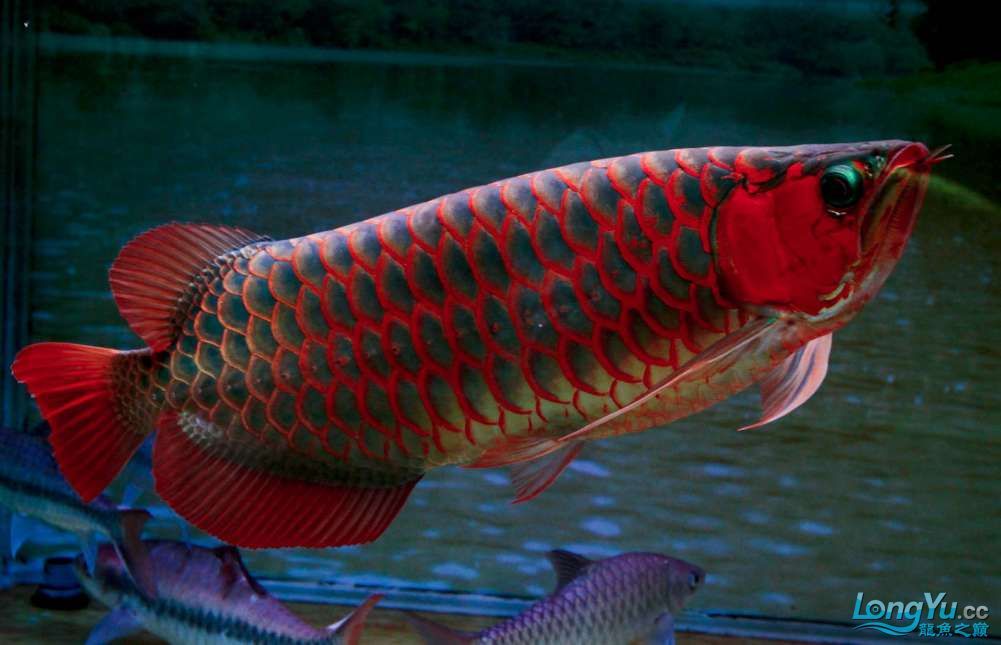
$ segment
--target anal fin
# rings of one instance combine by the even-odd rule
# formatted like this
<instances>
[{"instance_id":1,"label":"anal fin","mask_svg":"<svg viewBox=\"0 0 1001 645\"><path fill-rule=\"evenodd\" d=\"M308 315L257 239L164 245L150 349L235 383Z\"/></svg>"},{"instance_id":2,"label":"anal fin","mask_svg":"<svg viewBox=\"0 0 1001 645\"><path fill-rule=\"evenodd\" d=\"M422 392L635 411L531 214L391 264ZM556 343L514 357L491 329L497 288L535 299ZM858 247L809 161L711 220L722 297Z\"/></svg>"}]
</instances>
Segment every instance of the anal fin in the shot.
<instances>
[{"instance_id":1,"label":"anal fin","mask_svg":"<svg viewBox=\"0 0 1001 645\"><path fill-rule=\"evenodd\" d=\"M181 416L167 413L161 421L154 449L154 473L157 491L175 511L195 526L230 544L250 548L304 547L319 548L371 542L382 534L402 508L411 491L421 477L416 476L391 487L367 488L324 484L295 479L242 465L221 455L212 454L192 441L180 426Z\"/></svg>"}]
</instances>

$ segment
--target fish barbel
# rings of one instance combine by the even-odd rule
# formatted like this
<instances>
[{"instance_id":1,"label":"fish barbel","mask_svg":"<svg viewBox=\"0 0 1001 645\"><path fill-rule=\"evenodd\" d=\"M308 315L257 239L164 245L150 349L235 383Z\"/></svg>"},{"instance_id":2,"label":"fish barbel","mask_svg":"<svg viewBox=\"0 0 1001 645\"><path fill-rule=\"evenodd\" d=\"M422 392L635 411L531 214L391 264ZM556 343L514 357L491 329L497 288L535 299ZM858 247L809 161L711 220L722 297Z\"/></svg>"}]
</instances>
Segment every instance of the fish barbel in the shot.
<instances>
[{"instance_id":1,"label":"fish barbel","mask_svg":"<svg viewBox=\"0 0 1001 645\"><path fill-rule=\"evenodd\" d=\"M76 535L80 541L82 554L89 570L94 571L99 535L109 538L139 587L149 594L152 590L152 576L140 536L144 526L151 516L146 510L119 507L102 494L85 504L61 475L44 436L0 427L0 531L4 532L0 539L9 541L6 555L16 556L20 546L30 536L31 527L23 522L24 517L35 519Z\"/></svg>"},{"instance_id":2,"label":"fish barbel","mask_svg":"<svg viewBox=\"0 0 1001 645\"><path fill-rule=\"evenodd\" d=\"M289 645L357 644L365 618L379 599L379 595L370 596L361 606L340 621L322 630L305 623L265 590L246 569L238 550L228 546L211 549L174 541L146 541L156 583L156 593L151 596L140 593L125 572L121 560L109 545L102 545L99 551L96 572L89 574L81 558L76 561L75 572L85 590L112 610L93 628L86 645L98 645L131 635L145 629L172 643L223 645L281 643Z\"/></svg>"},{"instance_id":3,"label":"fish barbel","mask_svg":"<svg viewBox=\"0 0 1001 645\"><path fill-rule=\"evenodd\" d=\"M556 550L548 554L558 577L556 589L551 595L535 603L515 617L477 633L458 632L411 614L408 618L428 644L573 645L589 643L597 645L625 645L638 640L663 645L674 642L674 618L706 579L702 568L677 559L655 553L628 553L597 561L568 551Z\"/></svg>"},{"instance_id":4,"label":"fish barbel","mask_svg":"<svg viewBox=\"0 0 1001 645\"><path fill-rule=\"evenodd\" d=\"M755 383L761 383L763 414L756 427L787 414L809 398L825 377L832 333L846 323L873 297L900 258L922 202L931 166L943 158L918 142L884 141L776 148L703 148L643 153L536 172L453 194L334 230L276 242L235 227L172 223L146 232L125 246L110 269L111 290L123 316L148 347L126 352L65 343L37 343L22 350L12 367L53 427L51 442L63 473L85 500L101 492L155 427L154 468L157 491L184 519L227 542L247 547L328 546L372 541L385 530L425 471L448 463L484 467L511 465L518 501L532 498L551 484L588 441L662 425L710 406Z\"/></svg>"}]
</instances>

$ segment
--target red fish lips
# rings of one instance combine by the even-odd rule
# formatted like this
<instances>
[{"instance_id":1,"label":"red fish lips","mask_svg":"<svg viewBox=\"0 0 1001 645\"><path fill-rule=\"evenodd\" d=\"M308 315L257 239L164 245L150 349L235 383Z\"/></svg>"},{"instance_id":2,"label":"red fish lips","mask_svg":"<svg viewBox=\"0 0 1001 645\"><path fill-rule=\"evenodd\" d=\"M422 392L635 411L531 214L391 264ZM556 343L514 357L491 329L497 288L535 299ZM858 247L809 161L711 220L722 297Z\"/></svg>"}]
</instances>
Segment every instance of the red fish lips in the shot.
<instances>
[{"instance_id":1,"label":"red fish lips","mask_svg":"<svg viewBox=\"0 0 1001 645\"><path fill-rule=\"evenodd\" d=\"M861 256L857 265L852 271L855 286L847 308L853 315L879 290L899 260L911 234L924 198L932 165L944 159L942 147L931 153L923 143L909 143L890 153L890 159L879 180L870 202L865 206L861 232Z\"/></svg>"}]
</instances>

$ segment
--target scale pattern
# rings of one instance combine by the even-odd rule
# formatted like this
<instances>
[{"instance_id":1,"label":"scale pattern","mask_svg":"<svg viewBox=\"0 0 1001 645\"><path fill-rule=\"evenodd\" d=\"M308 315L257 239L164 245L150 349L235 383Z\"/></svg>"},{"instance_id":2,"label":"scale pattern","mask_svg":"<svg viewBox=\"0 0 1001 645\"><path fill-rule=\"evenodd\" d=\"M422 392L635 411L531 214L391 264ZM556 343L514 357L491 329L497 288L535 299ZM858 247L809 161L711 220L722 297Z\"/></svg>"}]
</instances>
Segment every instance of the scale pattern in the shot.
<instances>
[{"instance_id":1,"label":"scale pattern","mask_svg":"<svg viewBox=\"0 0 1001 645\"><path fill-rule=\"evenodd\" d=\"M730 188L735 149L692 149L640 154L538 172L464 191L339 229L290 240L252 245L232 254L192 307L175 347L152 382L151 397L162 388L171 407L197 413L225 432L228 442L263 443L274 450L332 463L362 463L418 471L434 465L471 461L499 436L562 435L633 401L705 347L747 321L718 291L713 255L713 210Z\"/></svg>"},{"instance_id":2,"label":"scale pattern","mask_svg":"<svg viewBox=\"0 0 1001 645\"><path fill-rule=\"evenodd\" d=\"M672 609L677 610L694 590L683 586L689 571L698 571L700 578L704 575L700 570L686 563L653 553L629 553L592 563L575 579L549 597L534 604L520 615L477 634L474 643L505 645L531 645L536 643L571 644L586 642L615 643L631 643L650 635L657 618Z\"/></svg>"}]
</instances>

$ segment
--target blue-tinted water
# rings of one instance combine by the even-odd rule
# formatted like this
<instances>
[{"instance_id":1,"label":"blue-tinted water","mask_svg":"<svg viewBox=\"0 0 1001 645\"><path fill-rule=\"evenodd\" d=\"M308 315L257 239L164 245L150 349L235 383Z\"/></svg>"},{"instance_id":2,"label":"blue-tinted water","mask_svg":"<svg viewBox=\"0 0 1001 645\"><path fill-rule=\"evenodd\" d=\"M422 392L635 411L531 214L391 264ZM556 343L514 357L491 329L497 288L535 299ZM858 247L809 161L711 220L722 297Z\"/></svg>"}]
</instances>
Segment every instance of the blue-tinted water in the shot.
<instances>
[{"instance_id":1,"label":"blue-tinted water","mask_svg":"<svg viewBox=\"0 0 1001 645\"><path fill-rule=\"evenodd\" d=\"M333 579L540 595L553 582L543 553L556 546L599 557L629 550L663 551L703 565L711 577L692 605L746 609L772 614L848 619L857 592L884 599L910 599L929 589L947 591L951 600L998 605L1001 580L994 553L1001 512L998 373L1001 368L998 212L947 200L936 186L901 265L876 301L835 339L830 374L822 390L798 412L764 429L738 434L734 430L756 417L756 395L750 391L708 412L665 428L589 446L555 486L531 503L512 506L504 472L444 468L427 475L386 535L373 545L324 551L293 550L247 553L248 564L259 576ZM395 61L300 64L101 54L48 53L41 59L31 308L32 338L132 348L138 341L120 320L107 289L106 269L122 244L146 228L174 219L229 223L280 238L334 227L465 187L550 165L649 149L715 144L772 144L893 138L927 138L933 133L916 108L886 91L841 83L640 70L466 64L457 66ZM158 531L177 536L177 528L164 518Z\"/></svg>"}]
</instances>

